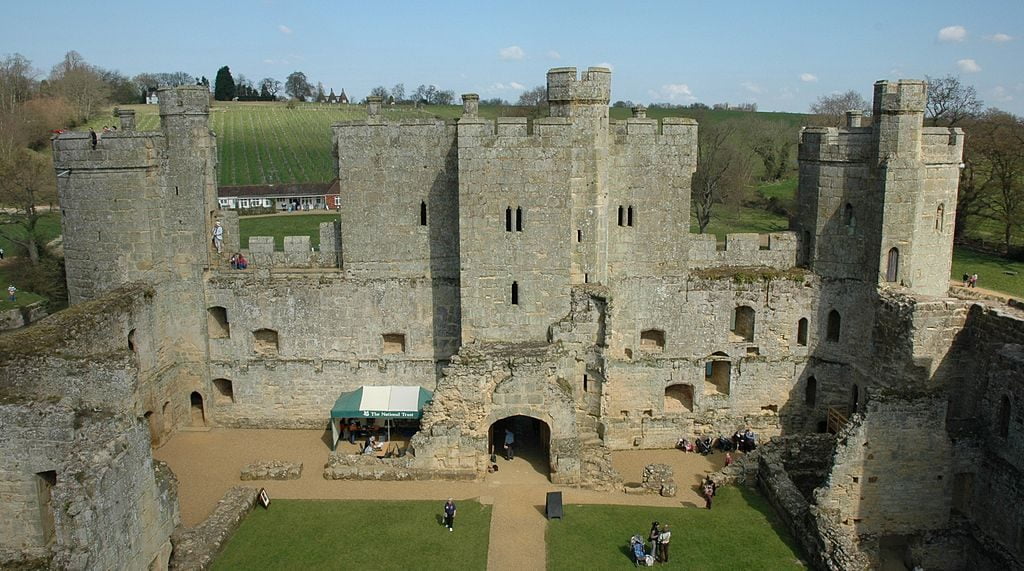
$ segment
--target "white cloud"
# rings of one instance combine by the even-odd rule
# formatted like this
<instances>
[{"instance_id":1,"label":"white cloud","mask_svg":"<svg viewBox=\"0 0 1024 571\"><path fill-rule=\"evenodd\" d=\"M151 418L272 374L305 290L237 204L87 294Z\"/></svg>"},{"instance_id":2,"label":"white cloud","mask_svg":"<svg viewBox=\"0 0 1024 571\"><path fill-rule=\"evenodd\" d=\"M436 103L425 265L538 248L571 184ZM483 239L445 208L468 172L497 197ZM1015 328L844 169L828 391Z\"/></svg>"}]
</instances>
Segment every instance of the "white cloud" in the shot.
<instances>
[{"instance_id":1,"label":"white cloud","mask_svg":"<svg viewBox=\"0 0 1024 571\"><path fill-rule=\"evenodd\" d=\"M614 66L610 63L606 62L602 62L597 64L593 67L597 67L606 68L610 70L610 71L614 71Z\"/></svg>"},{"instance_id":2,"label":"white cloud","mask_svg":"<svg viewBox=\"0 0 1024 571\"><path fill-rule=\"evenodd\" d=\"M752 93L758 94L762 93L762 88L754 82L749 81L741 83L741 87Z\"/></svg>"},{"instance_id":3,"label":"white cloud","mask_svg":"<svg viewBox=\"0 0 1024 571\"><path fill-rule=\"evenodd\" d=\"M557 60L561 59L561 54L557 51L553 50L549 50L546 55L550 59Z\"/></svg>"},{"instance_id":4,"label":"white cloud","mask_svg":"<svg viewBox=\"0 0 1024 571\"><path fill-rule=\"evenodd\" d=\"M666 84L656 91L650 91L649 93L652 97L669 101L695 101L697 98L693 95L691 90L687 84Z\"/></svg>"},{"instance_id":5,"label":"white cloud","mask_svg":"<svg viewBox=\"0 0 1024 571\"><path fill-rule=\"evenodd\" d=\"M1013 37L1007 34L1003 33L997 33L986 37L985 39L993 42L1000 43L1007 42L1013 40Z\"/></svg>"},{"instance_id":6,"label":"white cloud","mask_svg":"<svg viewBox=\"0 0 1024 571\"><path fill-rule=\"evenodd\" d=\"M956 25L942 28L938 33L937 39L942 42L961 42L966 39L967 33L966 29L962 26Z\"/></svg>"},{"instance_id":7,"label":"white cloud","mask_svg":"<svg viewBox=\"0 0 1024 571\"><path fill-rule=\"evenodd\" d=\"M800 74L800 80L803 82L812 83L818 81L818 77L814 74L805 72Z\"/></svg>"},{"instance_id":8,"label":"white cloud","mask_svg":"<svg viewBox=\"0 0 1024 571\"><path fill-rule=\"evenodd\" d=\"M282 33L288 35L292 34L293 30L289 27L282 24L278 26L278 30Z\"/></svg>"},{"instance_id":9,"label":"white cloud","mask_svg":"<svg viewBox=\"0 0 1024 571\"><path fill-rule=\"evenodd\" d=\"M1002 102L1008 102L1014 99L1013 95L1008 92L1010 91L1002 86L996 86L992 91L992 95L995 100Z\"/></svg>"},{"instance_id":10,"label":"white cloud","mask_svg":"<svg viewBox=\"0 0 1024 571\"><path fill-rule=\"evenodd\" d=\"M525 89L525 86L522 84L514 81L508 83L498 82L491 84L486 91L491 92L514 90L521 91Z\"/></svg>"},{"instance_id":11,"label":"white cloud","mask_svg":"<svg viewBox=\"0 0 1024 571\"><path fill-rule=\"evenodd\" d=\"M508 47L503 48L498 52L502 60L520 60L524 58L525 54L523 50L518 46L513 45Z\"/></svg>"},{"instance_id":12,"label":"white cloud","mask_svg":"<svg viewBox=\"0 0 1024 571\"><path fill-rule=\"evenodd\" d=\"M524 90L526 89L525 85L522 84L517 82L510 82L509 84L509 88L516 90Z\"/></svg>"},{"instance_id":13,"label":"white cloud","mask_svg":"<svg viewBox=\"0 0 1024 571\"><path fill-rule=\"evenodd\" d=\"M962 59L957 61L957 65L960 70L965 73L976 73L982 71L982 68L977 63L974 59Z\"/></svg>"}]
</instances>

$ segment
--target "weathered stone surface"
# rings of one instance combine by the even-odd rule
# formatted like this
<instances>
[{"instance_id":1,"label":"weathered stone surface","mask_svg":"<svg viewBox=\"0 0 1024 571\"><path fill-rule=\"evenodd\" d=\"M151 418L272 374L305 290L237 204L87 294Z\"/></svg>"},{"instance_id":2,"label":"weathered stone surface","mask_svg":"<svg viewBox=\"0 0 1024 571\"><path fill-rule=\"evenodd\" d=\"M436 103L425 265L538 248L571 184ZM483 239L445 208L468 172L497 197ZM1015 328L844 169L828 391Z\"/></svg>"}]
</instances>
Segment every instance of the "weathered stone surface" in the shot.
<instances>
[{"instance_id":1,"label":"weathered stone surface","mask_svg":"<svg viewBox=\"0 0 1024 571\"><path fill-rule=\"evenodd\" d=\"M248 465L241 470L240 477L241 481L256 480L285 480L300 479L303 467L302 463L289 462L277 460L259 460Z\"/></svg>"},{"instance_id":2,"label":"weathered stone surface","mask_svg":"<svg viewBox=\"0 0 1024 571\"><path fill-rule=\"evenodd\" d=\"M209 567L244 519L256 505L259 488L236 486L227 491L211 514L205 521L193 528L176 530L171 538L173 549L169 569L174 570L205 570Z\"/></svg>"}]
</instances>

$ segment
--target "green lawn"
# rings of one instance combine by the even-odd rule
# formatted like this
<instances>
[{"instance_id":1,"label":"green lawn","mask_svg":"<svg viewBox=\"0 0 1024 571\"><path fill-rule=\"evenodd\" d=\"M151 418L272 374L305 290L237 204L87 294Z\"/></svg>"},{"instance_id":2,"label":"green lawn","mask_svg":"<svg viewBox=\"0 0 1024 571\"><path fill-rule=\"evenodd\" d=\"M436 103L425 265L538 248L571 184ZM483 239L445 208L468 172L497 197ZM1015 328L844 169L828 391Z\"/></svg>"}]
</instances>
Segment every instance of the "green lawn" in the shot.
<instances>
[{"instance_id":1,"label":"green lawn","mask_svg":"<svg viewBox=\"0 0 1024 571\"><path fill-rule=\"evenodd\" d=\"M978 252L962 248L954 248L951 276L951 280L960 280L964 273L979 275L978 286L1006 293L1018 297L1024 298L1024 263L1012 261L1002 257Z\"/></svg>"},{"instance_id":2,"label":"green lawn","mask_svg":"<svg viewBox=\"0 0 1024 571\"><path fill-rule=\"evenodd\" d=\"M748 487L720 487L711 511L692 507L666 508L596 505L565 505L564 519L549 521L547 531L548 568L554 569L625 569L631 565L629 538L637 533L646 538L652 521L670 524L673 535L670 552L670 563L659 567L695 570L754 570L803 569L798 548L764 498Z\"/></svg>"},{"instance_id":3,"label":"green lawn","mask_svg":"<svg viewBox=\"0 0 1024 571\"><path fill-rule=\"evenodd\" d=\"M53 240L61 234L60 214L55 208L53 211L43 214L37 222L37 229L41 238L46 242ZM6 256L18 255L22 255L21 247L14 244L5 238L0 237L0 248L4 248ZM24 235L24 230L21 226L14 224L4 226L4 231L19 237Z\"/></svg>"},{"instance_id":4,"label":"green lawn","mask_svg":"<svg viewBox=\"0 0 1024 571\"><path fill-rule=\"evenodd\" d=\"M248 241L251 236L275 236L275 250L283 250L283 237L288 236L310 235L311 239L311 247L319 248L319 225L324 222L330 222L338 219L338 213L326 214L315 214L291 213L270 216L240 217L239 224L240 244L241 248L248 248Z\"/></svg>"},{"instance_id":5,"label":"green lawn","mask_svg":"<svg viewBox=\"0 0 1024 571\"><path fill-rule=\"evenodd\" d=\"M0 267L0 293L2 293L2 297L0 297L0 311L18 307L26 306L36 302L46 300L43 297L34 293L22 290L19 284L18 276L8 268L4 267ZM19 288L19 290L16 295L16 302L8 302L7 287L12 284Z\"/></svg>"},{"instance_id":6,"label":"green lawn","mask_svg":"<svg viewBox=\"0 0 1024 571\"><path fill-rule=\"evenodd\" d=\"M213 570L391 569L395 570L444 569L486 569L491 508L469 500L459 501L454 533L442 527L441 512L444 501L355 501L273 500L268 510L258 507L247 517L212 566Z\"/></svg>"}]
</instances>

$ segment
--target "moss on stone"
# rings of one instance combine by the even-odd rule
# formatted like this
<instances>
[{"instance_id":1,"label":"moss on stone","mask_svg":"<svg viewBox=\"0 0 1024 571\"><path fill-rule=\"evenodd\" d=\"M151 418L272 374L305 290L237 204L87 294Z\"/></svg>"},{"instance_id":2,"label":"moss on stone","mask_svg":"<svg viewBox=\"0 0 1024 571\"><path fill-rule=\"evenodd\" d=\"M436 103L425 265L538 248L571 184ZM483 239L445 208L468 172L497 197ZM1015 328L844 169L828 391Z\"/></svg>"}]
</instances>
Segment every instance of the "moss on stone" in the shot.
<instances>
[{"instance_id":1,"label":"moss on stone","mask_svg":"<svg viewBox=\"0 0 1024 571\"><path fill-rule=\"evenodd\" d=\"M807 269L795 267L784 270L766 267L743 267L725 266L692 271L692 275L697 278L715 280L728 279L736 283L752 283L777 280L787 280L795 282L803 282L809 274Z\"/></svg>"}]
</instances>

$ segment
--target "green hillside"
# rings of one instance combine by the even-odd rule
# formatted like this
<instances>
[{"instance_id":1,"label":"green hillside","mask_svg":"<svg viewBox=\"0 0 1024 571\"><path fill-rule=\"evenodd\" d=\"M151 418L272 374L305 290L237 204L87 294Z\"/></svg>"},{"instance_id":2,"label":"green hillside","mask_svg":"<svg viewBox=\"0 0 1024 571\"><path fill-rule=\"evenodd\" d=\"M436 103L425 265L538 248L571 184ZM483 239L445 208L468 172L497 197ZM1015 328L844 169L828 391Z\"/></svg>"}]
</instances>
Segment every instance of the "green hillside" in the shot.
<instances>
[{"instance_id":1,"label":"green hillside","mask_svg":"<svg viewBox=\"0 0 1024 571\"><path fill-rule=\"evenodd\" d=\"M219 185L267 184L289 182L327 182L335 177L334 159L331 153L331 125L335 122L366 119L366 107L358 104L347 105L299 104L290 110L285 103L249 102L213 102L210 114L211 129L218 135ZM780 123L780 128L793 130L794 136L806 119L806 115L783 113L752 113L723 110L654 109L647 111L650 118L685 116L712 123L733 119L746 120L752 118ZM462 106L423 106L419 108L403 105L382 108L382 115L387 120L440 118L455 119L462 114ZM159 130L158 105L131 105L122 107L136 110L136 129L140 131ZM487 118L503 116L535 116L537 109L511 106L481 106L480 115ZM118 121L108 113L89 122L83 129L91 127L100 130L105 125L114 125ZM623 119L630 116L630 110L625 108L611 108L611 119Z\"/></svg>"}]
</instances>

